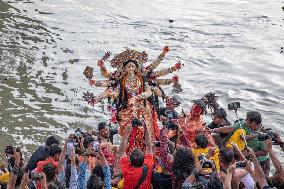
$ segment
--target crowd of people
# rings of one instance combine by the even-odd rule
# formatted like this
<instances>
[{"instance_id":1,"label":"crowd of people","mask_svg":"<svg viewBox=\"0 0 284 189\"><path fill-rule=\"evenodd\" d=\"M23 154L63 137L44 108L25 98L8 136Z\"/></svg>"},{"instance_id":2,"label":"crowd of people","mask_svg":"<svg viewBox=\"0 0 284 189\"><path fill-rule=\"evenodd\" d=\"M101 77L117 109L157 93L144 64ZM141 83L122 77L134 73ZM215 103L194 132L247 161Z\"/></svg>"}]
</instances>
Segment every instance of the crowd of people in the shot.
<instances>
[{"instance_id":1,"label":"crowd of people","mask_svg":"<svg viewBox=\"0 0 284 189\"><path fill-rule=\"evenodd\" d=\"M226 111L217 104L217 96L213 93L209 93L200 99L194 100L191 108L186 114L183 110L180 114L175 109L181 104L177 98L166 95L161 86L173 84L172 92L179 94L182 90L178 76L174 76L170 79L159 78L181 69L183 64L179 61L174 66L159 70L156 69L170 49L166 45L159 56L150 65L144 66L148 59L147 53L128 49L116 55L110 62L110 66L114 68L114 73L107 70L104 64L110 56L109 51L97 62L104 80L93 80L93 67L86 67L84 73L90 85L97 87L105 87L104 92L98 95L88 92L84 93L83 99L91 105L108 100L108 109L111 113L110 124L102 122L95 126L96 130L84 131L80 128L63 141L51 136L47 138L44 146L40 146L29 158L23 158L21 148L10 146L5 147L6 165L2 162L0 179L1 189L24 188L49 189L53 188L88 189L109 189L113 188L126 189L188 189L192 188L209 189L234 189L241 188L252 189L256 188L263 189L274 187L284 189L284 170L273 148L272 143L284 149L284 143L281 139L279 134L268 128L262 127L262 117L260 113L255 111L247 112L245 119L238 119L232 124L228 121ZM212 120L210 124L204 123L203 117L207 109L211 110ZM228 109L237 111L240 104L236 102L229 105ZM270 171L271 161L276 171ZM160 107L160 102L165 102L165 107ZM118 125L117 129L110 126L114 124Z\"/></svg>"},{"instance_id":2,"label":"crowd of people","mask_svg":"<svg viewBox=\"0 0 284 189\"><path fill-rule=\"evenodd\" d=\"M60 141L56 136L49 136L46 140L45 145L41 146L28 158L24 158L20 147L5 146L6 163L1 161L1 173L0 177L1 189L26 188L49 189L53 188L88 189L109 189L113 188L136 189L166 189L177 188L188 189L192 188L219 189L233 189L240 188L253 189L284 188L284 169L271 144L275 144L284 150L284 143L278 134L262 126L262 118L260 113L255 111L247 112L245 120L237 120L233 125L227 119L226 111L221 107L214 113L210 124L205 124L201 121L207 106L200 100L196 100L188 113L178 114L175 109L176 105L174 98L164 108L160 108L159 114L160 126L159 140L155 141L150 127L144 127L145 134L143 148L128 149L132 131L138 124L131 127L126 127L119 145L117 141L118 130L110 127L108 123L102 122L97 125L97 129L84 132L79 128L64 141ZM270 170L271 161L276 171Z\"/></svg>"}]
</instances>

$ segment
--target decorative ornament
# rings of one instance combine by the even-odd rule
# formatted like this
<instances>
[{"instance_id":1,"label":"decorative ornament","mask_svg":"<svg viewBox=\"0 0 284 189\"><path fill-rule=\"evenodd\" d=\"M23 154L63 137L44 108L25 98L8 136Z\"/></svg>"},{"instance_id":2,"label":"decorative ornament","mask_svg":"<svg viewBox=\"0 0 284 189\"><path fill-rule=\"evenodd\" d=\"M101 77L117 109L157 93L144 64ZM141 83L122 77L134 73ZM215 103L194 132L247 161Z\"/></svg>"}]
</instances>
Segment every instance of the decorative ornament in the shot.
<instances>
[{"instance_id":1,"label":"decorative ornament","mask_svg":"<svg viewBox=\"0 0 284 189\"><path fill-rule=\"evenodd\" d=\"M93 68L88 66L87 66L84 71L83 73L87 79L91 80L93 77Z\"/></svg>"},{"instance_id":2,"label":"decorative ornament","mask_svg":"<svg viewBox=\"0 0 284 189\"><path fill-rule=\"evenodd\" d=\"M111 66L114 67L121 68L123 67L123 63L127 61L128 60L136 60L140 67L141 65L147 61L148 57L147 53L145 51L141 52L134 50L133 50L128 49L123 52L119 54L116 55L111 61Z\"/></svg>"}]
</instances>

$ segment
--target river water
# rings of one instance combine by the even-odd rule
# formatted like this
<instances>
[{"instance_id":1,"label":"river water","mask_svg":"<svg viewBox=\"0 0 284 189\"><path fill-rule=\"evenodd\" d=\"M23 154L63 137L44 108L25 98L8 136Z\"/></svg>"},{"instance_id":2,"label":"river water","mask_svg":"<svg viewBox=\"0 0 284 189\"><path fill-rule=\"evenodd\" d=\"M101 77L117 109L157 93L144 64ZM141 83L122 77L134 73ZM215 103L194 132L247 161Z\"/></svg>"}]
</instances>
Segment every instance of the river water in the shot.
<instances>
[{"instance_id":1,"label":"river water","mask_svg":"<svg viewBox=\"0 0 284 189\"><path fill-rule=\"evenodd\" d=\"M178 72L184 91L179 95L182 100L182 107L187 111L193 99L202 97L205 93L213 91L219 95L219 103L225 108L229 102L241 101L240 117L244 117L247 110L258 110L263 115L263 125L270 127L279 132L283 135L284 109L284 54L280 51L284 44L284 13L281 8L284 4L283 0L266 1L256 0L202 0L173 0L169 1L153 0L149 1L113 0L36 0L30 1L26 0L6 1L0 0L0 126L0 145L10 144L23 146L28 153L38 145L42 144L47 135L53 134L64 137L75 128L80 127L87 129L95 126L97 122L108 119L108 113L104 112L104 106L99 104L94 107L88 106L81 98L84 91L92 91L98 94L103 90L90 87L82 72L86 66L96 67L97 60L103 56L104 52L111 51L113 55L127 48L147 51L150 61L157 57L164 45L168 45L172 49L159 68L165 68L173 65L177 60L181 60L185 65L183 69ZM95 79L103 79L97 68L95 74ZM230 120L235 119L233 112L227 112ZM166 93L170 93L171 87L164 87ZM284 155L278 152L284 160ZM171 24L168 19L174 20Z\"/></svg>"}]
</instances>

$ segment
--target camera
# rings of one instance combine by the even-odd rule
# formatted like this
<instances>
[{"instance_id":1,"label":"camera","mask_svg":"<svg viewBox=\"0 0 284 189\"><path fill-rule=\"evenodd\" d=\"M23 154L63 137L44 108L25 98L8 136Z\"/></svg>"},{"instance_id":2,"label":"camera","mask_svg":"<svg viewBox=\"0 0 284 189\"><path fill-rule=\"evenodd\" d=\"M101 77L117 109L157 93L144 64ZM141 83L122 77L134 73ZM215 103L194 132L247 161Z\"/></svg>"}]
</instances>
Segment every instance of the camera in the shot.
<instances>
[{"instance_id":1,"label":"camera","mask_svg":"<svg viewBox=\"0 0 284 189\"><path fill-rule=\"evenodd\" d=\"M33 180L37 181L42 179L43 178L43 174L40 173L30 172L30 175L29 176L31 180Z\"/></svg>"},{"instance_id":2,"label":"camera","mask_svg":"<svg viewBox=\"0 0 284 189\"><path fill-rule=\"evenodd\" d=\"M160 147L160 141L155 141L155 147Z\"/></svg>"},{"instance_id":3,"label":"camera","mask_svg":"<svg viewBox=\"0 0 284 189\"><path fill-rule=\"evenodd\" d=\"M258 139L258 140L262 141L270 139L272 139L273 142L276 142L277 138L277 136L276 132L272 131L273 130L269 130L265 133L259 133L257 137Z\"/></svg>"},{"instance_id":4,"label":"camera","mask_svg":"<svg viewBox=\"0 0 284 189\"><path fill-rule=\"evenodd\" d=\"M246 167L246 162L240 161L236 163L236 168L242 168Z\"/></svg>"},{"instance_id":5,"label":"camera","mask_svg":"<svg viewBox=\"0 0 284 189\"><path fill-rule=\"evenodd\" d=\"M140 127L143 126L142 122L138 119L136 118L135 117L132 121L132 127L138 127L136 126Z\"/></svg>"},{"instance_id":6,"label":"camera","mask_svg":"<svg viewBox=\"0 0 284 189\"><path fill-rule=\"evenodd\" d=\"M169 122L171 123L166 124L166 127L170 130L178 130L178 126L176 124Z\"/></svg>"},{"instance_id":7,"label":"camera","mask_svg":"<svg viewBox=\"0 0 284 189\"><path fill-rule=\"evenodd\" d=\"M228 105L228 110L235 110L235 111L240 108L240 102L234 102L229 104Z\"/></svg>"},{"instance_id":8,"label":"camera","mask_svg":"<svg viewBox=\"0 0 284 189\"><path fill-rule=\"evenodd\" d=\"M203 153L201 153L198 158L200 162L201 167L204 168L213 168L213 162L212 161L207 159L205 154Z\"/></svg>"}]
</instances>

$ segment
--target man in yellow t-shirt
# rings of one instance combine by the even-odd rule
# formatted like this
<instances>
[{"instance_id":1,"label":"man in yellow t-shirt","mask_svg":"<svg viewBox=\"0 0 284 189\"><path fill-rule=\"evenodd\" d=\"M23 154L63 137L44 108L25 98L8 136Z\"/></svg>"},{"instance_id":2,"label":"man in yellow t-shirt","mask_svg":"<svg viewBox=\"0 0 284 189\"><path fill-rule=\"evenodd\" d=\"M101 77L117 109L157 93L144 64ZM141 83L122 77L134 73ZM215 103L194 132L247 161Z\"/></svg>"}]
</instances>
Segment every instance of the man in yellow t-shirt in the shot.
<instances>
[{"instance_id":1,"label":"man in yellow t-shirt","mask_svg":"<svg viewBox=\"0 0 284 189\"><path fill-rule=\"evenodd\" d=\"M213 147L209 148L208 145L208 140L205 135L201 134L197 134L195 137L196 148L193 148L192 151L195 158L195 162L200 164L199 157L202 153L206 155L206 158L212 161L214 161L214 163L218 172L220 171L219 158L219 148L217 147Z\"/></svg>"}]
</instances>

